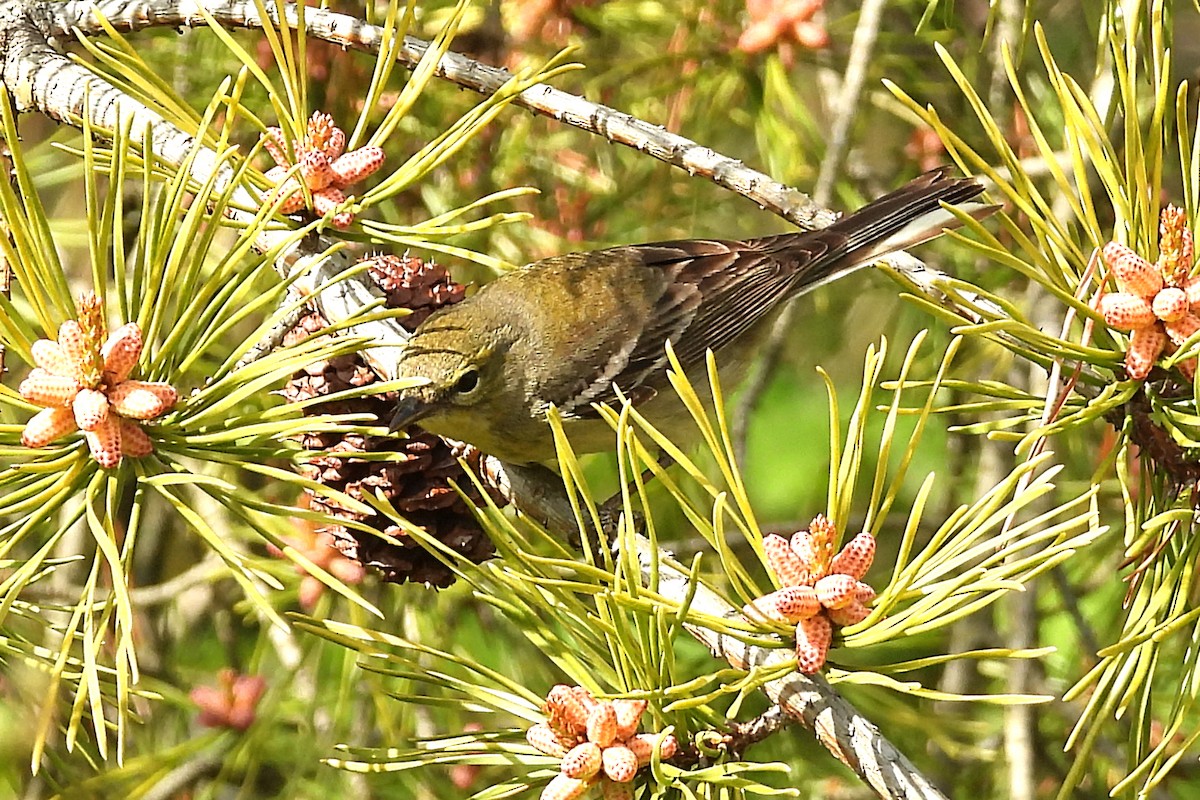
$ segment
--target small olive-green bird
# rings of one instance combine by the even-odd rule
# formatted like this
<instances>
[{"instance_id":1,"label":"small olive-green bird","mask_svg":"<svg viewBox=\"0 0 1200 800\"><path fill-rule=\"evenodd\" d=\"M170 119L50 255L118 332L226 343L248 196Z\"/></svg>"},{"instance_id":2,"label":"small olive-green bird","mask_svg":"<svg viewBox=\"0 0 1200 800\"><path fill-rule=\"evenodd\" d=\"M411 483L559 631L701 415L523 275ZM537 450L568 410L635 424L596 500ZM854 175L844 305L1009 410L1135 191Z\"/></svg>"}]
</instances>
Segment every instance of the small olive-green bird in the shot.
<instances>
[{"instance_id":1,"label":"small olive-green bird","mask_svg":"<svg viewBox=\"0 0 1200 800\"><path fill-rule=\"evenodd\" d=\"M430 432L476 445L482 451L514 464L551 461L556 452L545 414L552 405L561 413L564 429L577 453L614 449L616 436L593 405L618 402L617 389L653 424L673 440L686 435L692 420L666 379L667 341L696 389L707 386L705 353L713 350L723 375L744 365L775 313L789 300L886 255L932 239L959 221L940 205L966 203L983 190L975 179L951 177L947 167L934 170L819 231L789 233L742 241L699 239L632 245L547 258L501 276L464 301L434 313L417 328L401 358L397 377L427 378L427 383L401 391L390 427L393 432L416 422ZM992 208L971 202L964 210L979 218Z\"/></svg>"}]
</instances>

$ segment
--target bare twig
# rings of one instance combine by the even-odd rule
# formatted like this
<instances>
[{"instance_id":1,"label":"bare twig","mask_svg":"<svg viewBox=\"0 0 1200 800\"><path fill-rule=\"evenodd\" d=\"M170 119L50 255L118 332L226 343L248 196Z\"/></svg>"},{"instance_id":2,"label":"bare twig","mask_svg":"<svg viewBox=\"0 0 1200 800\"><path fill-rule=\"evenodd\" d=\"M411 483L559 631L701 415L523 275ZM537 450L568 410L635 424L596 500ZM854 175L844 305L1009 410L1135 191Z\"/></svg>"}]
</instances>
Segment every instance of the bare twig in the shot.
<instances>
[{"instance_id":1,"label":"bare twig","mask_svg":"<svg viewBox=\"0 0 1200 800\"><path fill-rule=\"evenodd\" d=\"M302 305L297 305L274 325L266 334L247 351L237 363L237 369L264 357L281 345L285 337L307 312L307 308ZM294 285L289 285L282 303L288 305L294 304L299 298L300 294Z\"/></svg>"},{"instance_id":2,"label":"bare twig","mask_svg":"<svg viewBox=\"0 0 1200 800\"><path fill-rule=\"evenodd\" d=\"M847 65L839 93L833 102L834 118L813 194L814 202L827 206L849 145L851 127L855 118L886 0L865 0L862 5L858 24L852 41ZM798 305L790 302L777 316L756 360L753 370L743 387L732 421L732 434L737 460L745 462L749 421L777 366L788 333L792 326Z\"/></svg>"},{"instance_id":3,"label":"bare twig","mask_svg":"<svg viewBox=\"0 0 1200 800\"><path fill-rule=\"evenodd\" d=\"M229 576L221 560L214 554L193 565L183 572L163 582L129 589L128 593L133 604L142 610L178 601L185 591L197 585ZM76 603L82 590L74 585L41 586L35 584L23 597L31 603ZM88 609L95 612L101 612L113 602L111 593L96 592L91 604Z\"/></svg>"},{"instance_id":4,"label":"bare twig","mask_svg":"<svg viewBox=\"0 0 1200 800\"><path fill-rule=\"evenodd\" d=\"M814 201L824 205L829 203L835 183L849 147L851 127L854 121L870 64L886 0L865 0L861 3L859 20L852 40L847 63L840 90L834 101L834 115L826 145L826 151L821 163L813 193Z\"/></svg>"},{"instance_id":5,"label":"bare twig","mask_svg":"<svg viewBox=\"0 0 1200 800\"><path fill-rule=\"evenodd\" d=\"M11 287L12 269L6 258L0 256L0 294L7 299L11 299ZM11 152L8 142L0 140L0 168L6 173L1 179L7 179L11 182L15 182L11 166ZM6 372L6 348L0 343L0 377ZM9 236L7 222L0 225L0 236Z\"/></svg>"},{"instance_id":6,"label":"bare twig","mask_svg":"<svg viewBox=\"0 0 1200 800\"><path fill-rule=\"evenodd\" d=\"M748 721L731 725L730 730L722 742L723 746L735 760L740 760L747 749L754 744L762 741L796 722L796 718L788 714L779 705L774 705L758 716Z\"/></svg>"},{"instance_id":7,"label":"bare twig","mask_svg":"<svg viewBox=\"0 0 1200 800\"><path fill-rule=\"evenodd\" d=\"M171 770L147 790L142 796L146 800L166 800L176 796L190 786L195 786L201 776L218 771L226 754L216 749L200 752L200 753Z\"/></svg>"}]
</instances>

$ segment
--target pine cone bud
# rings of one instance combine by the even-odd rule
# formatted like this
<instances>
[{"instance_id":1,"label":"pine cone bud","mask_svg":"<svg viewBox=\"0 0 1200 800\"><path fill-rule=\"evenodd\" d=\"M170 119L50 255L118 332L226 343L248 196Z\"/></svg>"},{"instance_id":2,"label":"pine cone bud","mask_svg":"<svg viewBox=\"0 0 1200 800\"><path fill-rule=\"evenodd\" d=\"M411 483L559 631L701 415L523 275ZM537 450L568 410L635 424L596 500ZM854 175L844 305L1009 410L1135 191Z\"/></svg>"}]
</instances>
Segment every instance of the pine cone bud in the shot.
<instances>
[{"instance_id":1,"label":"pine cone bud","mask_svg":"<svg viewBox=\"0 0 1200 800\"><path fill-rule=\"evenodd\" d=\"M808 583L810 574L809 565L803 562L793 550L787 540L780 536L771 534L764 537L762 543L769 567L781 586L796 586Z\"/></svg>"},{"instance_id":2,"label":"pine cone bud","mask_svg":"<svg viewBox=\"0 0 1200 800\"><path fill-rule=\"evenodd\" d=\"M833 573L823 578L816 583L815 588L816 595L822 606L831 609L844 607L855 599L857 582L854 577L841 573Z\"/></svg>"},{"instance_id":3,"label":"pine cone bud","mask_svg":"<svg viewBox=\"0 0 1200 800\"><path fill-rule=\"evenodd\" d=\"M597 703L588 713L586 727L587 736L588 740L597 744L603 748L607 748L613 744L616 738L617 728L617 720L615 710L610 702L601 702Z\"/></svg>"},{"instance_id":4,"label":"pine cone bud","mask_svg":"<svg viewBox=\"0 0 1200 800\"><path fill-rule=\"evenodd\" d=\"M590 788L590 781L568 777L560 773L554 776L543 790L540 796L541 800L575 800Z\"/></svg>"},{"instance_id":5,"label":"pine cone bud","mask_svg":"<svg viewBox=\"0 0 1200 800\"><path fill-rule=\"evenodd\" d=\"M831 622L840 626L855 625L868 617L871 611L855 597L847 606L826 610Z\"/></svg>"},{"instance_id":6,"label":"pine cone bud","mask_svg":"<svg viewBox=\"0 0 1200 800\"><path fill-rule=\"evenodd\" d=\"M66 435L78 429L71 408L55 407L48 407L34 415L24 426L21 441L24 446L32 448L41 448Z\"/></svg>"},{"instance_id":7,"label":"pine cone bud","mask_svg":"<svg viewBox=\"0 0 1200 800\"><path fill-rule=\"evenodd\" d=\"M638 769L638 759L631 749L623 745L615 745L605 748L602 752L603 772L611 780L618 783L626 783L632 781Z\"/></svg>"},{"instance_id":8,"label":"pine cone bud","mask_svg":"<svg viewBox=\"0 0 1200 800\"><path fill-rule=\"evenodd\" d=\"M1116 242L1108 242L1102 250L1103 260L1107 263L1122 291L1143 297L1152 297L1163 288L1163 279L1158 269L1128 247Z\"/></svg>"},{"instance_id":9,"label":"pine cone bud","mask_svg":"<svg viewBox=\"0 0 1200 800\"><path fill-rule=\"evenodd\" d=\"M285 215L300 212L304 207L304 198L300 184L294 176L288 176L286 170L280 166L266 172L266 177L275 183L276 187L267 194L265 200L266 204L273 204L281 197L285 198L278 207L277 212Z\"/></svg>"},{"instance_id":10,"label":"pine cone bud","mask_svg":"<svg viewBox=\"0 0 1200 800\"><path fill-rule=\"evenodd\" d=\"M600 746L593 742L585 742L571 749L563 758L561 766L561 773L572 778L587 779L597 774L601 768L602 758L602 751Z\"/></svg>"},{"instance_id":11,"label":"pine cone bud","mask_svg":"<svg viewBox=\"0 0 1200 800\"><path fill-rule=\"evenodd\" d=\"M664 737L659 745L659 754L661 759L669 759L675 756L678 751L678 741L672 733Z\"/></svg>"},{"instance_id":12,"label":"pine cone bud","mask_svg":"<svg viewBox=\"0 0 1200 800\"><path fill-rule=\"evenodd\" d=\"M121 431L118 417L110 413L95 429L84 433L85 438L92 456L102 468L114 468L119 465L122 457L121 442Z\"/></svg>"},{"instance_id":13,"label":"pine cone bud","mask_svg":"<svg viewBox=\"0 0 1200 800\"><path fill-rule=\"evenodd\" d=\"M537 723L529 728L526 733L526 739L528 743L540 752L548 756L561 757L565 756L569 748L565 746L557 732L552 729L548 723Z\"/></svg>"},{"instance_id":14,"label":"pine cone bud","mask_svg":"<svg viewBox=\"0 0 1200 800\"><path fill-rule=\"evenodd\" d=\"M873 587L866 583L860 581L856 583L855 592L855 600L865 605L869 605L876 597L876 592Z\"/></svg>"},{"instance_id":15,"label":"pine cone bud","mask_svg":"<svg viewBox=\"0 0 1200 800\"><path fill-rule=\"evenodd\" d=\"M586 702L574 687L563 684L558 684L551 689L547 696L545 707L552 726L558 728L581 734L586 730L590 711L593 705Z\"/></svg>"},{"instance_id":16,"label":"pine cone bud","mask_svg":"<svg viewBox=\"0 0 1200 800\"><path fill-rule=\"evenodd\" d=\"M1183 289L1172 287L1166 287L1157 293L1153 299L1152 306L1154 315L1165 322L1174 322L1182 318L1190 310L1186 294Z\"/></svg>"},{"instance_id":17,"label":"pine cone bud","mask_svg":"<svg viewBox=\"0 0 1200 800\"><path fill-rule=\"evenodd\" d=\"M88 351L88 344L82 328L79 322L75 320L67 320L60 325L58 338L58 342L69 366L66 375L83 383L85 374L91 361L91 355Z\"/></svg>"},{"instance_id":18,"label":"pine cone bud","mask_svg":"<svg viewBox=\"0 0 1200 800\"><path fill-rule=\"evenodd\" d=\"M300 154L299 163L299 173L306 187L312 192L316 192L330 186L335 179L328 156L321 150L306 150Z\"/></svg>"},{"instance_id":19,"label":"pine cone bud","mask_svg":"<svg viewBox=\"0 0 1200 800\"><path fill-rule=\"evenodd\" d=\"M356 183L376 171L382 166L384 159L384 152L380 147L368 146L346 153L335 160L331 165L331 172L333 180L338 185L343 187Z\"/></svg>"},{"instance_id":20,"label":"pine cone bud","mask_svg":"<svg viewBox=\"0 0 1200 800\"><path fill-rule=\"evenodd\" d=\"M624 740L635 734L648 703L645 699L629 699L619 698L613 700L612 704L616 715L617 727L616 740Z\"/></svg>"},{"instance_id":21,"label":"pine cone bud","mask_svg":"<svg viewBox=\"0 0 1200 800\"><path fill-rule=\"evenodd\" d=\"M109 417L109 402L107 396L99 390L84 388L77 393L72 403L72 409L77 426L84 431L93 431Z\"/></svg>"},{"instance_id":22,"label":"pine cone bud","mask_svg":"<svg viewBox=\"0 0 1200 800\"><path fill-rule=\"evenodd\" d=\"M641 733L630 738L624 743L635 754L639 768L650 764L659 734L649 733ZM664 760L673 757L679 748L675 736L670 734L664 737L659 749L660 758Z\"/></svg>"},{"instance_id":23,"label":"pine cone bud","mask_svg":"<svg viewBox=\"0 0 1200 800\"><path fill-rule=\"evenodd\" d=\"M285 169L290 165L286 151L284 134L279 127L269 126L262 137L263 147L276 163L277 167Z\"/></svg>"},{"instance_id":24,"label":"pine cone bud","mask_svg":"<svg viewBox=\"0 0 1200 800\"><path fill-rule=\"evenodd\" d=\"M832 628L830 620L824 613L801 621L796 627L796 650L798 671L805 674L813 674L819 671L824 665L832 638Z\"/></svg>"},{"instance_id":25,"label":"pine cone bud","mask_svg":"<svg viewBox=\"0 0 1200 800\"><path fill-rule=\"evenodd\" d=\"M36 366L54 375L65 377L72 377L76 375L75 367L57 342L47 339L38 339L32 345L31 350L33 360Z\"/></svg>"},{"instance_id":26,"label":"pine cone bud","mask_svg":"<svg viewBox=\"0 0 1200 800\"><path fill-rule=\"evenodd\" d=\"M842 551L832 559L830 566L830 573L843 573L859 580L864 576L872 564L876 550L876 540L869 532L861 532L843 547Z\"/></svg>"},{"instance_id":27,"label":"pine cone bud","mask_svg":"<svg viewBox=\"0 0 1200 800\"><path fill-rule=\"evenodd\" d=\"M1156 318L1153 304L1146 298L1124 292L1115 292L1103 296L1100 301L1100 310L1107 325L1117 330L1130 331L1153 324Z\"/></svg>"},{"instance_id":28,"label":"pine cone bud","mask_svg":"<svg viewBox=\"0 0 1200 800\"><path fill-rule=\"evenodd\" d=\"M1200 305L1200 275L1195 275L1186 279L1182 286L1190 309L1197 310L1197 306Z\"/></svg>"},{"instance_id":29,"label":"pine cone bud","mask_svg":"<svg viewBox=\"0 0 1200 800\"><path fill-rule=\"evenodd\" d=\"M143 346L143 341L140 327L135 323L129 323L120 327L110 335L102 347L101 351L103 362L104 379L111 386L121 383L129 377L140 356Z\"/></svg>"},{"instance_id":30,"label":"pine cone bud","mask_svg":"<svg viewBox=\"0 0 1200 800\"><path fill-rule=\"evenodd\" d=\"M1200 329L1200 317L1189 312L1174 321L1164 322L1164 328L1169 338L1177 347L1183 345L1185 341Z\"/></svg>"},{"instance_id":31,"label":"pine cone bud","mask_svg":"<svg viewBox=\"0 0 1200 800\"><path fill-rule=\"evenodd\" d=\"M313 211L318 216L323 217L332 213L346 201L346 196L341 190L333 186L328 186L313 194ZM349 227L353 220L353 214L348 211L341 211L331 217L331 222L337 229L344 229Z\"/></svg>"},{"instance_id":32,"label":"pine cone bud","mask_svg":"<svg viewBox=\"0 0 1200 800\"><path fill-rule=\"evenodd\" d=\"M1142 380L1147 377L1155 362L1167 344L1167 333L1157 324L1152 326L1135 330L1131 335L1125 360L1126 368L1129 377L1135 380Z\"/></svg>"},{"instance_id":33,"label":"pine cone bud","mask_svg":"<svg viewBox=\"0 0 1200 800\"><path fill-rule=\"evenodd\" d=\"M346 135L343 129L334 125L328 134L326 143L322 148L331 161L338 159L344 152L346 141Z\"/></svg>"},{"instance_id":34,"label":"pine cone bud","mask_svg":"<svg viewBox=\"0 0 1200 800\"><path fill-rule=\"evenodd\" d=\"M120 431L120 442L121 452L123 456L138 458L146 456L153 452L153 444L148 434L138 423L122 417L117 417Z\"/></svg>"},{"instance_id":35,"label":"pine cone bud","mask_svg":"<svg viewBox=\"0 0 1200 800\"><path fill-rule=\"evenodd\" d=\"M791 550L809 570L809 581L813 581L823 576L816 574L819 557L813 535L807 530L796 531L790 538L789 545Z\"/></svg>"},{"instance_id":36,"label":"pine cone bud","mask_svg":"<svg viewBox=\"0 0 1200 800\"><path fill-rule=\"evenodd\" d=\"M70 407L80 389L80 384L75 378L51 373L45 369L39 367L33 369L18 387L19 394L31 402L44 407Z\"/></svg>"},{"instance_id":37,"label":"pine cone bud","mask_svg":"<svg viewBox=\"0 0 1200 800\"><path fill-rule=\"evenodd\" d=\"M794 624L801 619L814 615L820 611L822 606L813 587L807 586L788 586L756 599L742 608L743 614L752 621L763 619L779 623Z\"/></svg>"},{"instance_id":38,"label":"pine cone bud","mask_svg":"<svg viewBox=\"0 0 1200 800\"><path fill-rule=\"evenodd\" d=\"M122 416L132 419L147 420L160 416L173 408L177 401L178 395L174 387L167 383L126 380L109 390L108 399L113 409Z\"/></svg>"}]
</instances>

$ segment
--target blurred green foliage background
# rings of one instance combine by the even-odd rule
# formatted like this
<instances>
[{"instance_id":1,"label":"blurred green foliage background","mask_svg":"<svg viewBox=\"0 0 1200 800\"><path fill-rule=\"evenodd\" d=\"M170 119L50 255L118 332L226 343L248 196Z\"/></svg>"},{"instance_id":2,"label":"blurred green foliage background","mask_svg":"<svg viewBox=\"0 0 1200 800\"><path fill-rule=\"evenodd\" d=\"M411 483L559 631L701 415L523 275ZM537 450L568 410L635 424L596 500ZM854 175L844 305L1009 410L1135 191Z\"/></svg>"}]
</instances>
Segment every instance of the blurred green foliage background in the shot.
<instances>
[{"instance_id":1,"label":"blurred green foliage background","mask_svg":"<svg viewBox=\"0 0 1200 800\"><path fill-rule=\"evenodd\" d=\"M1063 126L1032 42L1032 21L1039 20L1058 65L1098 92L1110 90L1097 74L1100 4L902 0L884 5L874 45L864 56L862 89L849 105L837 102L864 4L829 0L811 21L827 35L827 46L814 49L783 39L750 54L737 46L762 0L477 0L468 12L453 49L487 63L514 66L548 58L566 46L584 69L561 76L555 86L654 122L807 191L828 174L821 201L838 210L855 207L947 159L942 147L880 83L886 77L922 104L932 104L971 148L989 147L934 46L948 50L1036 175L1038 152L1004 75L997 42L1007 37L1017 73L1052 133ZM44 697L38 673L8 662L0 679L0 795L19 797L256 798L465 798L507 778L507 767L446 767L366 775L322 765L338 743L380 747L464 731L479 715L455 703L422 707L392 701L411 684L356 668L353 653L310 634L267 627L221 570L194 571L208 555L203 543L166 517L160 530L142 542L132 570L144 688L161 698L140 700L124 764L100 761L88 742L51 741L37 777L29 776L30 730ZM568 250L686 237L743 238L788 230L787 223L704 180L552 120L511 109L444 168L378 213L387 221L415 223L504 187L531 186L539 191L510 202L530 220L463 235L453 242L519 264ZM885 335L892 344L884 376L893 376L912 337L930 329L916 372L931 377L952 335L945 325L898 297L897 285L869 269L801 299L760 387L734 399L734 424L745 424L743 471L763 529L790 534L824 509L829 471L828 400L816 367L826 369L845 401L857 395L865 351ZM1059 650L1036 663L1021 691L1062 697L1120 631L1123 500L1113 477L1101 482L1100 516L1118 530L1042 580L1025 605L1000 604L945 631L888 644L894 661L944 649L1052 644ZM420 586L381 584L369 576L360 590L385 614L386 625L327 591L307 613L392 632L473 658L539 694L563 678L525 637L465 586L435 592ZM845 694L951 797L1014 797L1004 707L921 701L869 687L849 687ZM939 475L931 503L942 516L1006 474L1014 462L1010 444L951 430L980 419L953 411L931 420L896 508L905 509L928 471ZM29 116L20 130L59 244L77 283L88 278L79 159L54 144L80 145L78 133ZM204 30L143 32L134 36L140 56L198 109L238 66L215 37ZM806 797L863 797L869 793L805 734L794 730L757 746L751 758L788 764L792 772L769 779ZM312 105L348 122L357 115L373 59L312 41L307 68ZM1038 287L946 240L921 248L920 258L1019 305L1038 325L1056 331L1060 321L1041 313ZM224 667L267 680L254 724L243 732L203 728L188 691L215 682ZM1032 796L1053 797L1075 758L1061 750L1082 702L1053 701L1032 711ZM389 157L405 158L478 100L464 90L434 82L388 145ZM1139 760L1126 719L1104 725L1075 797L1100 797ZM968 339L955 362L955 376L1039 390L1042 374L996 346ZM1057 482L1063 495L1083 493L1113 440L1110 428L1097 424L1053 445L1066 470ZM1013 690L1008 666L987 660L919 673L924 685L962 693L986 694ZM1200 65L1200 17L1189 3L1173 9L1176 78L1192 78ZM297 610L300 574L245 536L246 553L287 587L270 595L279 610ZM681 514L667 507L658 522L660 540L685 563L698 548ZM1190 797L1200 782L1193 757L1182 760L1153 796ZM451 12L448 0L418 2L413 34L432 39ZM714 670L703 647L688 640L676 654L682 672ZM615 466L600 456L588 464L599 497L618 486ZM905 521L901 512L880 537L880 563L888 564ZM69 593L73 577L67 568L38 589L48 601ZM478 264L451 263L460 281L487 280ZM258 34L238 31L237 40L271 62ZM244 102L270 119L262 90L252 86ZM831 152L829 134L848 124L846 148ZM1177 197L1184 175L1164 174L1165 194ZM766 708L760 697L747 702L742 717ZM341 1L330 8L356 15L360 5ZM241 144L248 149L258 138L249 128ZM961 399L946 389L943 405Z\"/></svg>"}]
</instances>

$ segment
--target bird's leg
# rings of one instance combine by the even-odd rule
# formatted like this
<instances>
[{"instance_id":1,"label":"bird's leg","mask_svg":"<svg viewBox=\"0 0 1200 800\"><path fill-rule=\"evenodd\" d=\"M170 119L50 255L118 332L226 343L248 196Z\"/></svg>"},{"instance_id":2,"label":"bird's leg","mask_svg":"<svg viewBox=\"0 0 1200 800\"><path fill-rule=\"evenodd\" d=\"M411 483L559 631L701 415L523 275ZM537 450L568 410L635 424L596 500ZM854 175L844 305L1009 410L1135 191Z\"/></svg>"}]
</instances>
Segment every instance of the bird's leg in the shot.
<instances>
[{"instance_id":1,"label":"bird's leg","mask_svg":"<svg viewBox=\"0 0 1200 800\"><path fill-rule=\"evenodd\" d=\"M518 465L500 461L487 455L481 465L482 477L519 511L549 530L566 532L568 544L578 549L581 543L574 511L559 475L548 467L536 464ZM604 541L611 547L616 540L621 516L624 512L623 493L618 491L597 509ZM640 531L643 526L643 517L635 512L634 527ZM660 456L659 463L665 467L672 463L668 456ZM642 481L653 478L653 472L648 469L642 473Z\"/></svg>"},{"instance_id":2,"label":"bird's leg","mask_svg":"<svg viewBox=\"0 0 1200 800\"><path fill-rule=\"evenodd\" d=\"M615 548L620 518L624 510L624 491L618 491L606 500L598 510L605 541L610 548ZM663 469L667 469L676 462L665 452L660 452L656 462ZM634 511L632 520L635 531L641 534L644 530L644 516L639 512ZM653 479L655 472L647 467L642 473L640 479L641 484L647 483ZM631 481L626 488L634 488L637 484Z\"/></svg>"},{"instance_id":3,"label":"bird's leg","mask_svg":"<svg viewBox=\"0 0 1200 800\"><path fill-rule=\"evenodd\" d=\"M484 454L479 463L479 474L483 481L494 489L517 510L549 530L565 532L567 542L572 548L580 549L581 541L575 513L559 474L546 466L538 464L516 465ZM624 512L624 491L617 491L598 507L597 513L604 542L611 548L617 544L621 516ZM666 469L674 464L674 459L661 451L656 461L660 468ZM643 515L635 510L632 521L635 531L641 533L645 528ZM654 478L654 469L646 468L640 476L640 481L645 484ZM637 485L632 482L625 488L632 489Z\"/></svg>"}]
</instances>

